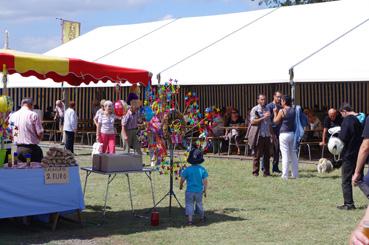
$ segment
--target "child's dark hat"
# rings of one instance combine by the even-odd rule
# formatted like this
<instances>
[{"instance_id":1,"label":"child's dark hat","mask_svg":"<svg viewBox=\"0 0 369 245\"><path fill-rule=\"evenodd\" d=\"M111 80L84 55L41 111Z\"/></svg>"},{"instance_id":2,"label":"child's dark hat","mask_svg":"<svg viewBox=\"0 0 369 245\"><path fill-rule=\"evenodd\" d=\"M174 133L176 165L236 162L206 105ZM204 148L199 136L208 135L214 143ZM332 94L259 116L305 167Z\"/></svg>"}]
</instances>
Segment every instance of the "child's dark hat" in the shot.
<instances>
[{"instance_id":1,"label":"child's dark hat","mask_svg":"<svg viewBox=\"0 0 369 245\"><path fill-rule=\"evenodd\" d=\"M187 162L191 164L200 164L204 162L203 154L201 150L195 148L191 150L188 157Z\"/></svg>"}]
</instances>

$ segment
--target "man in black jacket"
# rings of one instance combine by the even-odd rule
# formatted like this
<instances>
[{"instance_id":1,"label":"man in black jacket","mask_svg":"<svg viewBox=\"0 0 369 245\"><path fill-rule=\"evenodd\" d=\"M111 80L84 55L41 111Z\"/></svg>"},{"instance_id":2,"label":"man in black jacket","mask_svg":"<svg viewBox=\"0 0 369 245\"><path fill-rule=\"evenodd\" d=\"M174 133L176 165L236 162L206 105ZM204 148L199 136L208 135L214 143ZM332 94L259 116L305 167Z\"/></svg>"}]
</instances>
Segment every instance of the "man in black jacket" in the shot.
<instances>
[{"instance_id":1,"label":"man in black jacket","mask_svg":"<svg viewBox=\"0 0 369 245\"><path fill-rule=\"evenodd\" d=\"M344 205L337 206L338 209L349 210L355 209L353 198L352 189L352 177L355 171L357 158L360 146L362 142L362 126L360 122L357 117L356 117L358 113L354 112L352 108L348 103L345 103L341 106L340 111L343 118L344 118L341 125L341 130L339 134L339 138L343 141L344 145L341 155L342 161L342 188L344 201Z\"/></svg>"}]
</instances>

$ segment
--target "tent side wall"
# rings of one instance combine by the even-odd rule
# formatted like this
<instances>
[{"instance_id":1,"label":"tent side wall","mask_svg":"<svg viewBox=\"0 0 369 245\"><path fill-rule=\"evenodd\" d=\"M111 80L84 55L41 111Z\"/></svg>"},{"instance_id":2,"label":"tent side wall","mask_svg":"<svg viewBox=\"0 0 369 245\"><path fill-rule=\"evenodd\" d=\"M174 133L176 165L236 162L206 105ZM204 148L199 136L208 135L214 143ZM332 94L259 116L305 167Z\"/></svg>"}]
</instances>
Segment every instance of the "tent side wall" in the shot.
<instances>
[{"instance_id":1,"label":"tent side wall","mask_svg":"<svg viewBox=\"0 0 369 245\"><path fill-rule=\"evenodd\" d=\"M84 87L80 88L65 88L67 96L69 95L68 101L74 100L76 103L76 111L78 115L79 120L87 120L92 119L92 115L93 103L96 101L100 102L100 99L106 98L113 101L117 100L117 96L115 91L115 87L89 87ZM34 104L39 106L42 111L46 112L47 108L50 107L55 108L55 101L62 98L62 88L9 88L8 90L9 96L13 99L14 105L14 111L20 104L22 99L26 97L30 97L34 99ZM129 92L129 87L121 87L120 99L127 97Z\"/></svg>"},{"instance_id":2,"label":"tent side wall","mask_svg":"<svg viewBox=\"0 0 369 245\"><path fill-rule=\"evenodd\" d=\"M367 95L369 92L369 82L333 82L305 83L296 83L296 90L297 102L305 108L312 108L317 104L321 109L325 107L328 108L334 107L335 108L339 108L342 102L347 102L351 104L355 111L360 112L369 113L369 102L367 99Z\"/></svg>"},{"instance_id":3,"label":"tent side wall","mask_svg":"<svg viewBox=\"0 0 369 245\"><path fill-rule=\"evenodd\" d=\"M213 105L222 108L228 106L233 106L239 109L241 115L245 116L250 108L256 104L257 97L259 93L264 93L270 102L274 91L278 90L284 93L288 94L290 90L289 84L282 84L237 85L221 85L181 86L180 93L178 100L181 111L184 109L184 97L189 92L196 92L199 97L199 103L201 110ZM338 83L297 83L296 88L297 103L302 105L305 108L312 108L317 104L321 109L325 107L334 107L338 108L343 101L349 102L353 106L355 110L367 113L369 112L369 101L365 99L369 91L369 82L340 82ZM92 114L93 102L105 98L115 101L117 99L114 87L102 88L93 88L85 87L83 88L68 88L69 100L75 100L77 104L76 109L80 120L87 120L92 118ZM32 97L37 105L45 112L48 107L53 106L56 100L61 98L62 92L60 88L9 88L9 95L13 98L14 104L14 110L18 104L19 106L22 99L26 97ZM127 98L129 91L129 87L121 87L121 98ZM143 96L143 90L140 95Z\"/></svg>"}]
</instances>

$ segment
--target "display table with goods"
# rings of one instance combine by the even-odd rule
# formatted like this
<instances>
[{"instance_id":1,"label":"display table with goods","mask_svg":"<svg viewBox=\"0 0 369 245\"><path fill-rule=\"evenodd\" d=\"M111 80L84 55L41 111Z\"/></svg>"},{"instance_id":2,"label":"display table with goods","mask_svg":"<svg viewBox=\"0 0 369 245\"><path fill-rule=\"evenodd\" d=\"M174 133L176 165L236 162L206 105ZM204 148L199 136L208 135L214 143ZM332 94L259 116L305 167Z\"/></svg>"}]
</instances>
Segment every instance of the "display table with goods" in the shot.
<instances>
[{"instance_id":1,"label":"display table with goods","mask_svg":"<svg viewBox=\"0 0 369 245\"><path fill-rule=\"evenodd\" d=\"M156 169L150 168L143 168L142 157L143 156L134 154L94 154L93 157L93 167L82 167L81 170L86 171L86 175L85 180L83 193L86 194L86 188L89 176L93 173L106 176L107 178L105 193L104 198L103 216L105 219L107 201L108 199L109 186L117 175L126 175L128 183L129 197L131 207L132 215L137 216L134 210L130 178L130 174L137 174L144 173L147 177L149 179L151 190L153 205L155 205L155 199L153 183L152 176L152 172L156 171Z\"/></svg>"},{"instance_id":2,"label":"display table with goods","mask_svg":"<svg viewBox=\"0 0 369 245\"><path fill-rule=\"evenodd\" d=\"M51 148L41 163L30 162L30 156L27 157L27 163L17 162L16 153L0 170L0 177L1 181L0 190L0 201L1 205L0 212L0 218L7 218L31 216L47 214L53 214L54 221L53 230L61 214L66 213L76 212L80 220L80 210L84 209L84 203L79 173L79 168L70 152L63 149ZM56 160L49 160L53 155ZM58 160L62 158L70 160Z\"/></svg>"},{"instance_id":3,"label":"display table with goods","mask_svg":"<svg viewBox=\"0 0 369 245\"><path fill-rule=\"evenodd\" d=\"M0 164L4 164L0 171L1 186L0 191L0 218L34 215L53 212L57 214L55 219L57 222L59 213L68 210L80 210L84 208L84 204L79 175L79 168L69 153L61 155L59 150L55 150L48 153L41 163L30 163L30 155L26 164L16 164L8 159L11 154L4 144L12 135L12 125L8 125L9 114L13 108L8 92L8 74L19 74L25 77L34 76L40 80L50 79L61 84L66 83L75 86L86 84L111 81L119 84L128 81L132 84L139 83L146 86L151 79L152 74L148 71L108 65L71 58L53 57L4 49L0 49L0 72L2 76L2 90L3 96L0 97Z\"/></svg>"}]
</instances>

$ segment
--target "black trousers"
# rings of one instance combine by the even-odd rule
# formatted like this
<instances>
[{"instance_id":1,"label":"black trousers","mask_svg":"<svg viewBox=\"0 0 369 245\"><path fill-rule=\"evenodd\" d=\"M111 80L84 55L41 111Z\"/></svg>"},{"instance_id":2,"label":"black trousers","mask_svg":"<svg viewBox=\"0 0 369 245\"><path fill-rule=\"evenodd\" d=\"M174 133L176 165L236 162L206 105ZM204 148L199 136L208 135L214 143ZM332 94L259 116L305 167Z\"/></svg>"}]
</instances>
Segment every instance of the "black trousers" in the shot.
<instances>
[{"instance_id":1,"label":"black trousers","mask_svg":"<svg viewBox=\"0 0 369 245\"><path fill-rule=\"evenodd\" d=\"M277 170L278 168L280 153L279 136L279 129L273 128L273 130L275 134L275 136L273 148L274 152L273 153L273 170Z\"/></svg>"},{"instance_id":2,"label":"black trousers","mask_svg":"<svg viewBox=\"0 0 369 245\"><path fill-rule=\"evenodd\" d=\"M64 131L66 135L66 137L65 148L69 150L73 153L74 153L74 139L75 133L73 132L68 131Z\"/></svg>"},{"instance_id":3,"label":"black trousers","mask_svg":"<svg viewBox=\"0 0 369 245\"><path fill-rule=\"evenodd\" d=\"M256 145L255 153L253 157L253 174L258 176L259 172L260 162L260 157L263 157L264 167L264 172L265 176L270 174L270 148L271 146L270 137L259 137L257 147Z\"/></svg>"},{"instance_id":4,"label":"black trousers","mask_svg":"<svg viewBox=\"0 0 369 245\"><path fill-rule=\"evenodd\" d=\"M31 154L31 162L41 162L43 155L42 149L37 145L31 145L19 144L21 145L17 145L17 149L18 157L19 161L24 162L26 162L26 158L25 155L27 154Z\"/></svg>"},{"instance_id":5,"label":"black trousers","mask_svg":"<svg viewBox=\"0 0 369 245\"><path fill-rule=\"evenodd\" d=\"M356 159L354 162L354 159L350 160L344 159L342 165L341 169L342 173L342 187L344 202L344 204L353 205L354 203L353 196L352 181L352 177L355 171L356 165Z\"/></svg>"}]
</instances>

